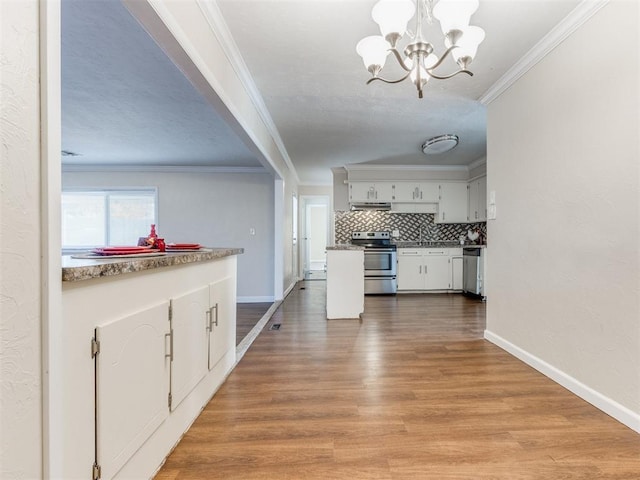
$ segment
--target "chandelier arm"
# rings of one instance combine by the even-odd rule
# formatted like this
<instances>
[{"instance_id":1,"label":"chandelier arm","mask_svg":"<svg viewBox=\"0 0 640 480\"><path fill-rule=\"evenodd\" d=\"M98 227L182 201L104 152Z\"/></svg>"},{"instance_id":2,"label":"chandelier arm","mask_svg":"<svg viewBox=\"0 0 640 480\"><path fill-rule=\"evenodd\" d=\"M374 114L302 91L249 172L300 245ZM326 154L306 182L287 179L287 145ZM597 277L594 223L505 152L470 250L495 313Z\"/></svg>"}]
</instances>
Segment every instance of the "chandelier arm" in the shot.
<instances>
[{"instance_id":1,"label":"chandelier arm","mask_svg":"<svg viewBox=\"0 0 640 480\"><path fill-rule=\"evenodd\" d=\"M385 83L392 84L399 83L403 81L408 78L411 72L410 72L401 78L397 80L388 80L377 76L370 79L366 82L367 85L374 81L375 80L379 80Z\"/></svg>"},{"instance_id":2,"label":"chandelier arm","mask_svg":"<svg viewBox=\"0 0 640 480\"><path fill-rule=\"evenodd\" d=\"M454 46L449 47L441 56L435 64L428 69L426 70L432 70L436 68L443 63L443 62L452 51L453 50L458 47L454 45Z\"/></svg>"},{"instance_id":3,"label":"chandelier arm","mask_svg":"<svg viewBox=\"0 0 640 480\"><path fill-rule=\"evenodd\" d=\"M448 75L442 76L436 75L432 73L429 68L429 70L427 70L428 74L433 78L441 80L443 80L451 78L461 73L465 73L469 75L469 76L473 76L473 73L470 71L465 69L461 69Z\"/></svg>"},{"instance_id":4,"label":"chandelier arm","mask_svg":"<svg viewBox=\"0 0 640 480\"><path fill-rule=\"evenodd\" d=\"M398 62L401 68L408 72L410 72L412 68L407 67L399 51L395 48L391 48L390 51L394 56Z\"/></svg>"}]
</instances>

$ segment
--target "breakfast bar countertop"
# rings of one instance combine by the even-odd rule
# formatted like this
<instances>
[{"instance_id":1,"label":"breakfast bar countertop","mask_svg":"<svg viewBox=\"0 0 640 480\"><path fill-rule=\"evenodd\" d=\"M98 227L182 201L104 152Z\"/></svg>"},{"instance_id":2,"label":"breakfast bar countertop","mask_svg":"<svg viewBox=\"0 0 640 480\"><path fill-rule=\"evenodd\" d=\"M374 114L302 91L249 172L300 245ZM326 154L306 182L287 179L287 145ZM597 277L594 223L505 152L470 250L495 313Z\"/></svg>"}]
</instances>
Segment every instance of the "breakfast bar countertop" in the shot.
<instances>
[{"instance_id":1,"label":"breakfast bar countertop","mask_svg":"<svg viewBox=\"0 0 640 480\"><path fill-rule=\"evenodd\" d=\"M119 258L115 256L98 258L75 258L71 255L62 255L62 282L69 282L81 281L108 276L113 276L165 267L208 261L244 253L244 248L206 248L199 251L167 253L163 255L131 258Z\"/></svg>"}]
</instances>

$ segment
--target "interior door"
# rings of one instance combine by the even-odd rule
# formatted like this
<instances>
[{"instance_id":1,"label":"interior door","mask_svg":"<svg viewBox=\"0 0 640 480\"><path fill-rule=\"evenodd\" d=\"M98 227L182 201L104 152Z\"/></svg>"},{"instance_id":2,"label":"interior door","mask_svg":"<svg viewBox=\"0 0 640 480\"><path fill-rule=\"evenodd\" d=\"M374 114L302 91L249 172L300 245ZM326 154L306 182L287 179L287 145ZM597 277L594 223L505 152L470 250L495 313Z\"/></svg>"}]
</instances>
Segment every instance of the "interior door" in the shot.
<instances>
[{"instance_id":1,"label":"interior door","mask_svg":"<svg viewBox=\"0 0 640 480\"><path fill-rule=\"evenodd\" d=\"M148 309L114 321L96 328L96 337L100 344L100 351L96 358L96 424L97 462L102 466L102 480L111 479L167 417L169 413L168 402L169 361L165 357L167 350L165 336L169 330L168 312L170 303L165 302Z\"/></svg>"},{"instance_id":2,"label":"interior door","mask_svg":"<svg viewBox=\"0 0 640 480\"><path fill-rule=\"evenodd\" d=\"M209 308L209 287L205 286L176 298L172 299L171 303L173 312L171 323L173 334L173 359L171 363L171 384L172 402L171 411L175 410L180 403L191 391L207 373L208 340L207 335L207 312Z\"/></svg>"},{"instance_id":3,"label":"interior door","mask_svg":"<svg viewBox=\"0 0 640 480\"><path fill-rule=\"evenodd\" d=\"M234 277L227 277L209 285L210 310L210 314L208 322L208 369L212 370L215 366L230 349L235 349L236 315L236 306L235 302L236 288Z\"/></svg>"}]
</instances>

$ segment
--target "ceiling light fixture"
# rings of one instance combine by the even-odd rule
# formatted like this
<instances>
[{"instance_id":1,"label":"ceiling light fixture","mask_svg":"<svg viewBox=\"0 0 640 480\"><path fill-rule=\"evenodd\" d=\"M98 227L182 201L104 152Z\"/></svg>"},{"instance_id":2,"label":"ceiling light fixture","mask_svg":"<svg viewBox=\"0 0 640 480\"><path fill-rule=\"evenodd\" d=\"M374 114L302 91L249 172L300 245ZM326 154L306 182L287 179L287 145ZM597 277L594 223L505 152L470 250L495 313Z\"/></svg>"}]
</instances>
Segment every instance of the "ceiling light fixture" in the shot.
<instances>
[{"instance_id":1,"label":"ceiling light fixture","mask_svg":"<svg viewBox=\"0 0 640 480\"><path fill-rule=\"evenodd\" d=\"M444 153L451 150L457 146L460 138L456 135L450 134L445 134L428 139L422 146L423 153L428 155Z\"/></svg>"},{"instance_id":2,"label":"ceiling light fixture","mask_svg":"<svg viewBox=\"0 0 640 480\"><path fill-rule=\"evenodd\" d=\"M381 0L372 8L372 17L380 27L382 35L364 37L356 46L356 51L362 58L365 66L372 75L367 84L377 80L387 83L399 83L410 77L417 89L419 98L423 98L423 88L430 78L448 79L460 73L473 74L468 68L476 54L479 44L484 40L485 34L481 27L469 26L470 17L478 8L479 0L438 0L396 0ZM422 25L425 20L432 25L434 17L439 20L444 37L445 51L439 59L434 53L434 46L423 38ZM388 80L378 76L384 66L389 53L393 54L402 69L408 73L397 80ZM434 74L434 70L438 68L450 53L460 68L451 74L443 75ZM397 44L407 30L407 24L415 14L415 33L408 32L408 36L412 39L404 49L404 57L397 48Z\"/></svg>"}]
</instances>

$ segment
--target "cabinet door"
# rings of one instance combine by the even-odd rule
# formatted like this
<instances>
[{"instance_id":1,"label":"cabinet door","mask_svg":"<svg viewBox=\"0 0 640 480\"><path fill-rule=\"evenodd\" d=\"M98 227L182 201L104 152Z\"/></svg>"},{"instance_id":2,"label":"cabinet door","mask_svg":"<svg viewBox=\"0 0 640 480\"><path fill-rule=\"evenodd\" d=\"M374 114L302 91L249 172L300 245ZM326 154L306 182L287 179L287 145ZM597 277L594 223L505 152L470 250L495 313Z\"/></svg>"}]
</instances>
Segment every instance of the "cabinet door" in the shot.
<instances>
[{"instance_id":1,"label":"cabinet door","mask_svg":"<svg viewBox=\"0 0 640 480\"><path fill-rule=\"evenodd\" d=\"M469 209L468 218L469 222L477 222L486 221L486 177L482 177L469 183L468 187L469 195Z\"/></svg>"},{"instance_id":2,"label":"cabinet door","mask_svg":"<svg viewBox=\"0 0 640 480\"><path fill-rule=\"evenodd\" d=\"M419 186L420 192L420 201L427 203L439 203L439 184L435 182L421 182Z\"/></svg>"},{"instance_id":3,"label":"cabinet door","mask_svg":"<svg viewBox=\"0 0 640 480\"><path fill-rule=\"evenodd\" d=\"M349 187L349 196L350 202L376 202L375 195L376 192L374 184L370 182L350 182Z\"/></svg>"},{"instance_id":4,"label":"cabinet door","mask_svg":"<svg viewBox=\"0 0 640 480\"><path fill-rule=\"evenodd\" d=\"M398 182L394 184L394 195L392 201L400 203L409 203L420 202L420 196L421 192L419 183L405 182Z\"/></svg>"},{"instance_id":5,"label":"cabinet door","mask_svg":"<svg viewBox=\"0 0 640 480\"><path fill-rule=\"evenodd\" d=\"M393 201L393 187L394 183L390 182L350 182L349 186L350 202L368 202L372 203L385 202L389 202Z\"/></svg>"},{"instance_id":6,"label":"cabinet door","mask_svg":"<svg viewBox=\"0 0 640 480\"><path fill-rule=\"evenodd\" d=\"M100 343L100 352L96 358L96 384L97 389L96 416L97 452L103 479L111 479L169 415L168 402L169 360L164 358L169 348L164 336L169 332L169 302L164 303L96 328L96 336Z\"/></svg>"},{"instance_id":7,"label":"cabinet door","mask_svg":"<svg viewBox=\"0 0 640 480\"><path fill-rule=\"evenodd\" d=\"M478 184L477 179L468 183L468 222L476 222L478 215Z\"/></svg>"},{"instance_id":8,"label":"cabinet door","mask_svg":"<svg viewBox=\"0 0 640 480\"><path fill-rule=\"evenodd\" d=\"M223 356L231 349L235 349L236 315L236 306L235 302L236 290L236 285L233 277L227 277L209 285L210 310L208 324L208 366L209 370L213 369Z\"/></svg>"},{"instance_id":9,"label":"cabinet door","mask_svg":"<svg viewBox=\"0 0 640 480\"><path fill-rule=\"evenodd\" d=\"M459 182L452 182L439 184L440 193L438 214L436 218L438 223L467 223L468 198L467 183Z\"/></svg>"},{"instance_id":10,"label":"cabinet door","mask_svg":"<svg viewBox=\"0 0 640 480\"><path fill-rule=\"evenodd\" d=\"M207 312L209 308L209 287L205 286L199 289L176 298L172 299L172 317L171 324L173 332L173 359L171 363L171 382L172 404L171 410L174 411L179 404L191 391L207 373L207 350L208 346L207 329Z\"/></svg>"},{"instance_id":11,"label":"cabinet door","mask_svg":"<svg viewBox=\"0 0 640 480\"><path fill-rule=\"evenodd\" d=\"M458 256L456 257L451 257L452 277L452 284L451 289L456 290L463 290L463 256Z\"/></svg>"},{"instance_id":12,"label":"cabinet door","mask_svg":"<svg viewBox=\"0 0 640 480\"><path fill-rule=\"evenodd\" d=\"M424 281L424 268L422 260L422 254L418 249L404 252L402 250L398 255L397 284L399 290L423 290L425 286Z\"/></svg>"},{"instance_id":13,"label":"cabinet door","mask_svg":"<svg viewBox=\"0 0 640 480\"><path fill-rule=\"evenodd\" d=\"M390 182L377 182L374 186L375 192L373 202L389 202L393 201L393 187L394 183Z\"/></svg>"},{"instance_id":14,"label":"cabinet door","mask_svg":"<svg viewBox=\"0 0 640 480\"><path fill-rule=\"evenodd\" d=\"M446 290L451 288L451 270L450 257L447 255L442 255L440 256L432 256L434 257L425 256L424 261L425 269L426 273L425 278L425 290Z\"/></svg>"},{"instance_id":15,"label":"cabinet door","mask_svg":"<svg viewBox=\"0 0 640 480\"><path fill-rule=\"evenodd\" d=\"M477 199L478 217L478 221L487 221L487 189L486 176L478 179L478 189L477 187L478 195Z\"/></svg>"}]
</instances>

